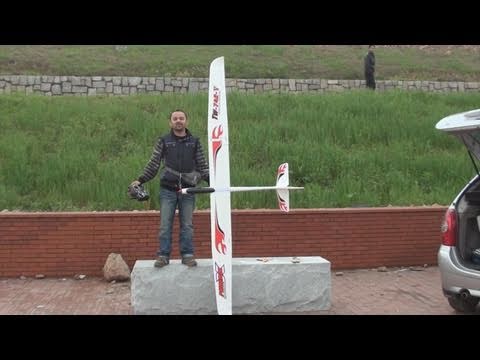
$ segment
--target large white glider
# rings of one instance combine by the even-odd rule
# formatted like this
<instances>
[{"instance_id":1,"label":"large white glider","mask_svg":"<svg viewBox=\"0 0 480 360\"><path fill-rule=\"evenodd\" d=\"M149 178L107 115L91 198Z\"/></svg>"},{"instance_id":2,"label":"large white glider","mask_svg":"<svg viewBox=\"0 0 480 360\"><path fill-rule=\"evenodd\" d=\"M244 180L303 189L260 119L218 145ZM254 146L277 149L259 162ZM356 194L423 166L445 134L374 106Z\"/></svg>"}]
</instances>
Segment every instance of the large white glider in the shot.
<instances>
[{"instance_id":1,"label":"large white glider","mask_svg":"<svg viewBox=\"0 0 480 360\"><path fill-rule=\"evenodd\" d=\"M211 229L211 243L217 310L219 315L232 315L232 244L231 221L231 204L230 193L243 191L276 190L279 207L284 212L289 212L289 190L303 189L303 187L289 187L288 163L283 163L278 168L276 186L230 187L230 176L227 109L224 64L224 58L220 57L213 60L210 66L208 106L208 142L210 187L201 187L185 188L180 191L184 193L210 193Z\"/></svg>"}]
</instances>

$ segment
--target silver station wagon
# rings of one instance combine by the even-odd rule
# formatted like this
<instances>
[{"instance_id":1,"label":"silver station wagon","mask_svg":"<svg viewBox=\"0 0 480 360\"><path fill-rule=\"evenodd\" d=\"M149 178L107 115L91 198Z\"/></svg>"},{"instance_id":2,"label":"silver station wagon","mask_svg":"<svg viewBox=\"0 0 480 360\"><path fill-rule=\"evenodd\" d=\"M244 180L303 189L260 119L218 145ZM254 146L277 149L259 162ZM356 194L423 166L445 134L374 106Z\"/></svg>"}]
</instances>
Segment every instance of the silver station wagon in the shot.
<instances>
[{"instance_id":1,"label":"silver station wagon","mask_svg":"<svg viewBox=\"0 0 480 360\"><path fill-rule=\"evenodd\" d=\"M444 131L460 140L466 147L477 173L466 185L455 198L446 212L444 221L441 228L442 234L442 243L438 252L438 264L441 276L443 292L451 306L459 312L474 312L480 300L480 175L474 159L480 160L480 109L478 109L445 117L436 124L436 129Z\"/></svg>"}]
</instances>

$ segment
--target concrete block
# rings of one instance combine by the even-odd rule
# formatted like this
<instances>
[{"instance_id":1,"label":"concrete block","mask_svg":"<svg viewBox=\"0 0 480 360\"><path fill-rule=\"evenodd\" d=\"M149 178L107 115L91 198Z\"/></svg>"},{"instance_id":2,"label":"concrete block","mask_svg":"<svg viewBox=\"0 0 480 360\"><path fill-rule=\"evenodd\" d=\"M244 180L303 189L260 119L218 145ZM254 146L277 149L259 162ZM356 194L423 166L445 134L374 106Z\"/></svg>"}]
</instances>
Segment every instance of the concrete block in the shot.
<instances>
[{"instance_id":1,"label":"concrete block","mask_svg":"<svg viewBox=\"0 0 480 360\"><path fill-rule=\"evenodd\" d=\"M327 310L330 308L331 285L330 262L320 257L274 257L270 258L232 258L232 314L287 313ZM162 268L154 268L154 260L140 260L135 263L131 276L131 301L135 314L168 314L197 315L217 314L216 307L213 278L212 259L197 259L198 266L191 268L181 264L180 260L171 260L169 265Z\"/></svg>"}]
</instances>

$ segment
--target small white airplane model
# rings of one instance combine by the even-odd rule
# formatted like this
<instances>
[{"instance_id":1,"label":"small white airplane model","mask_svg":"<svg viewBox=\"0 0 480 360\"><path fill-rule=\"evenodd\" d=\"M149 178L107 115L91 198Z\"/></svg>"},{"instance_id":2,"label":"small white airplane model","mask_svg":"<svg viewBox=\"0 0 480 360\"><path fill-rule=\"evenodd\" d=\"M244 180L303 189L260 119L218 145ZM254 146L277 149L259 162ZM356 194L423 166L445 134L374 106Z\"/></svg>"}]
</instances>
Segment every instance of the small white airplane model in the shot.
<instances>
[{"instance_id":1,"label":"small white airplane model","mask_svg":"<svg viewBox=\"0 0 480 360\"><path fill-rule=\"evenodd\" d=\"M184 188L179 191L183 194L205 193L236 192L254 191L265 190L276 190L279 208L285 212L289 212L289 190L301 190L305 187L295 187L289 186L288 163L283 163L278 167L276 185L274 186L254 186L232 187L227 187L223 188L219 187L202 187Z\"/></svg>"},{"instance_id":2,"label":"small white airplane model","mask_svg":"<svg viewBox=\"0 0 480 360\"><path fill-rule=\"evenodd\" d=\"M284 212L289 212L289 190L305 189L301 187L289 187L288 163L284 163L278 166L276 186L234 187L230 186L229 146L228 141L228 125L226 95L224 65L224 58L220 57L213 60L210 66L208 106L208 140L210 187L197 187L180 189L181 193L210 193L211 229L211 239L217 310L219 315L232 315L232 263L231 204L230 193L244 191L276 190L279 207Z\"/></svg>"}]
</instances>

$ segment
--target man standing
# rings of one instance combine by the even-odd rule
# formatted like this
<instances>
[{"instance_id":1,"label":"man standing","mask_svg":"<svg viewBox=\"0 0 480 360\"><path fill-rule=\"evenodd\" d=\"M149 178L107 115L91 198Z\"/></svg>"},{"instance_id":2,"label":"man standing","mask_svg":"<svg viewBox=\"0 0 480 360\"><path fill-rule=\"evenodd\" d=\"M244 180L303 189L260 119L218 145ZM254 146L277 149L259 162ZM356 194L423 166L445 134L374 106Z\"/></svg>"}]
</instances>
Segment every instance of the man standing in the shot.
<instances>
[{"instance_id":1,"label":"man standing","mask_svg":"<svg viewBox=\"0 0 480 360\"><path fill-rule=\"evenodd\" d=\"M374 46L373 45L369 45L368 50L368 52L364 59L364 68L366 83L366 87L375 90L376 86L374 74L375 72L375 56L373 50Z\"/></svg>"},{"instance_id":2,"label":"man standing","mask_svg":"<svg viewBox=\"0 0 480 360\"><path fill-rule=\"evenodd\" d=\"M185 111L178 109L170 114L169 124L171 129L169 133L159 138L156 143L150 159L141 175L131 183L132 186L145 183L154 178L158 172L162 159L166 168L160 179L160 213L161 221L159 235L159 245L158 256L154 264L155 267L162 267L169 264L171 249L173 222L176 208L178 207L180 224L179 240L182 263L190 267L198 265L194 257L193 234L193 212L195 205L195 194L182 194L178 191L182 188L195 186L197 182L194 175L197 174L202 179L209 183L209 171L202 147L198 138L194 137L187 128L188 119Z\"/></svg>"}]
</instances>

